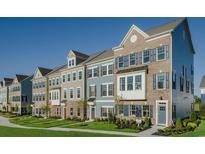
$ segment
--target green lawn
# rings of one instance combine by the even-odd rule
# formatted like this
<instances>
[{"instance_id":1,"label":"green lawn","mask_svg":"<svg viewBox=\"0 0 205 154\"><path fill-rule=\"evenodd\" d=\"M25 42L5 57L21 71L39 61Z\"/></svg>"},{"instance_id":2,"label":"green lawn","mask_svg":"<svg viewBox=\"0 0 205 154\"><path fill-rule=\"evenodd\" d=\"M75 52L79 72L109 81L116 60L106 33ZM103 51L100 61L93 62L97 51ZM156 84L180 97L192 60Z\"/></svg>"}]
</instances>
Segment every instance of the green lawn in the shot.
<instances>
[{"instance_id":1,"label":"green lawn","mask_svg":"<svg viewBox=\"0 0 205 154\"><path fill-rule=\"evenodd\" d=\"M102 130L112 131L125 132L130 132L135 133L139 132L139 130L131 129L117 129L115 124L110 124L107 122L86 122L88 123L84 123L72 125L65 125L60 127L68 128L72 128L87 129Z\"/></svg>"},{"instance_id":2,"label":"green lawn","mask_svg":"<svg viewBox=\"0 0 205 154\"><path fill-rule=\"evenodd\" d=\"M202 120L200 125L198 125L200 126L196 128L193 132L188 132L183 134L177 135L173 135L176 137L205 137L205 120Z\"/></svg>"},{"instance_id":3,"label":"green lawn","mask_svg":"<svg viewBox=\"0 0 205 154\"><path fill-rule=\"evenodd\" d=\"M14 128L0 126L0 137L124 137L126 136L119 135L101 134L97 133L93 133L77 132L72 131L70 132L59 131L41 130L32 129Z\"/></svg>"},{"instance_id":4,"label":"green lawn","mask_svg":"<svg viewBox=\"0 0 205 154\"><path fill-rule=\"evenodd\" d=\"M0 116L8 118L13 118L17 116L15 114L7 113L0 112Z\"/></svg>"},{"instance_id":5,"label":"green lawn","mask_svg":"<svg viewBox=\"0 0 205 154\"><path fill-rule=\"evenodd\" d=\"M49 119L39 118L28 116L23 116L21 117L10 119L10 122L16 124L29 127L37 127L46 128L53 127L62 126L67 125L65 126L72 124L77 123L77 121L65 120Z\"/></svg>"}]
</instances>

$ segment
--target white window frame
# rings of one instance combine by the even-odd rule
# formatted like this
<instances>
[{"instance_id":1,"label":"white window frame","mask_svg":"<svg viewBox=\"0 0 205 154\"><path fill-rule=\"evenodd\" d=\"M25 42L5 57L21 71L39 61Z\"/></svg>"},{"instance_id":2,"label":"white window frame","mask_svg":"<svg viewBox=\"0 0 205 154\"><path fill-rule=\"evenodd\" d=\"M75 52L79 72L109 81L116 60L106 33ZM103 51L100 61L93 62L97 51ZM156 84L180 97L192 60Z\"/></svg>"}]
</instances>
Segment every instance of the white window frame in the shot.
<instances>
[{"instance_id":1,"label":"white window frame","mask_svg":"<svg viewBox=\"0 0 205 154\"><path fill-rule=\"evenodd\" d=\"M79 81L83 79L83 70L79 70L78 73L78 79ZM79 74L81 71L81 79L79 79Z\"/></svg>"},{"instance_id":2,"label":"white window frame","mask_svg":"<svg viewBox=\"0 0 205 154\"><path fill-rule=\"evenodd\" d=\"M77 99L81 98L81 87L77 87L76 90L76 97ZM80 97L78 97L78 88L80 91Z\"/></svg>"},{"instance_id":3,"label":"white window frame","mask_svg":"<svg viewBox=\"0 0 205 154\"><path fill-rule=\"evenodd\" d=\"M69 88L69 98L72 99L74 99L74 88ZM70 97L71 95L71 89L73 93L73 97L72 98Z\"/></svg>"},{"instance_id":4,"label":"white window frame","mask_svg":"<svg viewBox=\"0 0 205 154\"><path fill-rule=\"evenodd\" d=\"M100 96L103 97L113 97L114 96L114 92L113 93L113 95L112 96L108 94L109 90L109 89L108 85L112 84L113 86L113 82L108 82L110 83L103 83L100 85L106 85L107 86L106 89L106 96ZM115 90L114 89L113 87L113 91ZM101 92L102 92L102 91L101 90Z\"/></svg>"}]
</instances>

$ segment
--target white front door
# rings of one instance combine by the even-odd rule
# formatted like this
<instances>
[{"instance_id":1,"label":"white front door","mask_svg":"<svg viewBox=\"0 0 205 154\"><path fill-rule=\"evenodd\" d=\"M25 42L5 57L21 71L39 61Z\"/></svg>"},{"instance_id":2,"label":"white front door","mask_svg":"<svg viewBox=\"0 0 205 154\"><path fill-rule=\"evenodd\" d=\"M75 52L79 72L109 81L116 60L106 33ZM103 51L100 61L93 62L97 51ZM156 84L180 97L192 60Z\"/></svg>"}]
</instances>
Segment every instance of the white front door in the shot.
<instances>
[{"instance_id":1,"label":"white front door","mask_svg":"<svg viewBox=\"0 0 205 154\"><path fill-rule=\"evenodd\" d=\"M96 113L95 109L96 111L95 106L90 106L90 117L89 115L90 119L90 120L94 120L95 118L95 111Z\"/></svg>"}]
</instances>

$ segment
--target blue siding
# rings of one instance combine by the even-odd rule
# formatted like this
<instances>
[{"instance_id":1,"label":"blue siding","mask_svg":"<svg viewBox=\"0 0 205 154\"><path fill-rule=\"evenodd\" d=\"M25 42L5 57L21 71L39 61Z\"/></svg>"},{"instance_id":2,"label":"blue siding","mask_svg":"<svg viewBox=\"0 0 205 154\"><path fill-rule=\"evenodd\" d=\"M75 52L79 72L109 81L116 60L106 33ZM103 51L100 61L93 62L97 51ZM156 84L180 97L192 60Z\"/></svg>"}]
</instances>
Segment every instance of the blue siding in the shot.
<instances>
[{"instance_id":1,"label":"blue siding","mask_svg":"<svg viewBox=\"0 0 205 154\"><path fill-rule=\"evenodd\" d=\"M205 94L201 94L201 99L203 104L204 103L205 105Z\"/></svg>"},{"instance_id":2,"label":"blue siding","mask_svg":"<svg viewBox=\"0 0 205 154\"><path fill-rule=\"evenodd\" d=\"M96 85L96 116L97 118L101 117L101 107L104 106L111 106L115 107L114 100L114 96L112 97L108 96L110 97L102 97L101 94L101 84L104 83L113 83L114 85L114 75L102 76L101 75L101 65L107 64L109 63L113 63L114 65L114 59L109 59L111 60L104 61L101 63L94 65L92 64L91 68L92 67L98 66L99 68L99 77L95 78L88 78L87 81L87 87L86 85L87 91L87 98L89 98L89 85ZM87 114L89 117L89 109L88 107ZM89 69L89 64L88 67ZM103 102L104 101L106 102Z\"/></svg>"}]
</instances>

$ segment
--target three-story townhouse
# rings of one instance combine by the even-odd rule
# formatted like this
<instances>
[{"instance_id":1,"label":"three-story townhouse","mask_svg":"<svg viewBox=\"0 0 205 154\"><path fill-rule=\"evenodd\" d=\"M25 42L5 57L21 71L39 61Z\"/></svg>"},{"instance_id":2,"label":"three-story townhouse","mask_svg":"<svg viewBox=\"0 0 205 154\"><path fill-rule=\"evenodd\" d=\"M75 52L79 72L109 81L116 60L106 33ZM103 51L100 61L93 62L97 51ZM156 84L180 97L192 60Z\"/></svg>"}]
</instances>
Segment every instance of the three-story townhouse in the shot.
<instances>
[{"instance_id":1,"label":"three-story townhouse","mask_svg":"<svg viewBox=\"0 0 205 154\"><path fill-rule=\"evenodd\" d=\"M62 93L61 86L61 71L62 69L67 67L67 65L63 65L55 68L50 72L46 75L46 77L48 80L48 89L47 93L48 97L48 106L50 109L50 115L48 116L55 117L61 117L61 91Z\"/></svg>"},{"instance_id":2,"label":"three-story townhouse","mask_svg":"<svg viewBox=\"0 0 205 154\"><path fill-rule=\"evenodd\" d=\"M114 115L115 108L115 104L114 99L115 101L114 94L114 55L112 50L107 50L109 51L104 51L90 61L86 63L87 69L87 82L86 86L87 90L87 117L91 120L95 119L96 118L108 118L108 114L111 113Z\"/></svg>"},{"instance_id":3,"label":"three-story townhouse","mask_svg":"<svg viewBox=\"0 0 205 154\"><path fill-rule=\"evenodd\" d=\"M115 84L117 111L118 116L141 119L145 117L150 117L153 124L168 126L175 120L175 117L183 117L188 116L188 114L191 110L191 103L193 103L193 60L194 51L189 30L187 19L183 18L175 21L146 31L143 31L133 24L130 29L118 47L113 48L115 60Z\"/></svg>"},{"instance_id":4,"label":"three-story townhouse","mask_svg":"<svg viewBox=\"0 0 205 154\"><path fill-rule=\"evenodd\" d=\"M7 105L8 103L9 90L8 86L12 83L13 79L8 78L4 78L0 83L0 111L2 111L6 112L8 109Z\"/></svg>"},{"instance_id":5,"label":"three-story townhouse","mask_svg":"<svg viewBox=\"0 0 205 154\"><path fill-rule=\"evenodd\" d=\"M205 103L205 76L203 76L200 84L201 100L204 105Z\"/></svg>"},{"instance_id":6,"label":"three-story townhouse","mask_svg":"<svg viewBox=\"0 0 205 154\"><path fill-rule=\"evenodd\" d=\"M68 64L67 62L67 67L64 67L61 71L61 101L62 99L61 104L62 108L61 109L62 113L62 117L63 119L77 117L81 119L85 119L85 97L86 99L85 90L85 82L86 84L85 71L86 69L84 63L88 60L90 59L88 55L82 53L74 50L70 50L68 53L67 58Z\"/></svg>"},{"instance_id":7,"label":"three-story townhouse","mask_svg":"<svg viewBox=\"0 0 205 154\"><path fill-rule=\"evenodd\" d=\"M45 68L41 67L37 67L34 74L32 81L32 100L33 98L32 107L32 115L38 115L45 116L45 109L48 104L48 80L46 76L48 73L52 71L52 69Z\"/></svg>"},{"instance_id":8,"label":"three-story townhouse","mask_svg":"<svg viewBox=\"0 0 205 154\"><path fill-rule=\"evenodd\" d=\"M31 80L33 77L34 76L20 75L16 75L12 83L9 87L9 94L8 111L11 112L20 114L24 114L26 111L26 105L32 103L32 84Z\"/></svg>"}]
</instances>

